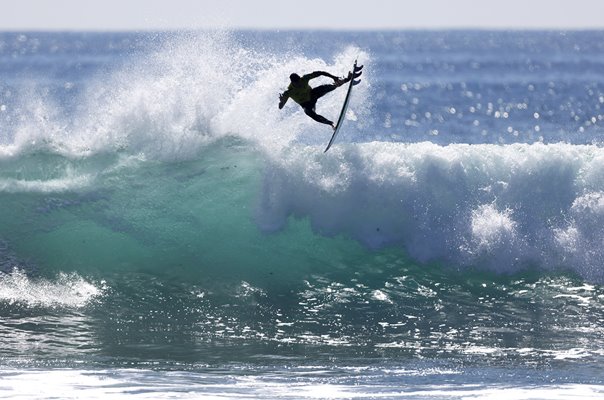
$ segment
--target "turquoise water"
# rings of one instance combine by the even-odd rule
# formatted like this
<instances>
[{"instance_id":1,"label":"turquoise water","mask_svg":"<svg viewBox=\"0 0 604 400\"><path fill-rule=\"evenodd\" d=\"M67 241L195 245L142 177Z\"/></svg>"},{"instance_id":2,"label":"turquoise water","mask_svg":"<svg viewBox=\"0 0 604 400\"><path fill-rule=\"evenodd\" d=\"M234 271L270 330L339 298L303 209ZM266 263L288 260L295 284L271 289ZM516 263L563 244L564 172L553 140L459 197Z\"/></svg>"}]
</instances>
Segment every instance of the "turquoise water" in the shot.
<instances>
[{"instance_id":1,"label":"turquoise water","mask_svg":"<svg viewBox=\"0 0 604 400\"><path fill-rule=\"evenodd\" d=\"M602 63L601 32L238 32L172 34L0 33L0 271L0 393L7 398L29 397L252 398L559 398L603 396L604 298L602 263L604 156L600 143L604 82L598 74ZM357 56L365 65L363 82L354 93L345 125L333 149L323 154L330 130L314 123L292 104L279 111L276 104L291 72L324 69L343 75ZM338 112L344 92L322 98L317 111L330 116Z\"/></svg>"}]
</instances>

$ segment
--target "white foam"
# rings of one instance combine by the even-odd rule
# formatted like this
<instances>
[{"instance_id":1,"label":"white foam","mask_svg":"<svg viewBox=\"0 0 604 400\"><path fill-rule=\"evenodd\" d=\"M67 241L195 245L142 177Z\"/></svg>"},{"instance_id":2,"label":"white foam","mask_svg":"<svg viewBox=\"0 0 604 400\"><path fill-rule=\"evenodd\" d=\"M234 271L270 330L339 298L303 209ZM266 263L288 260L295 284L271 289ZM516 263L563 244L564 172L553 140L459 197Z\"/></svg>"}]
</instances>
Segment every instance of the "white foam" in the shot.
<instances>
[{"instance_id":1,"label":"white foam","mask_svg":"<svg viewBox=\"0 0 604 400\"><path fill-rule=\"evenodd\" d=\"M516 235L516 227L517 223L513 220L510 209L500 211L491 203L486 205L481 205L471 213L471 228L472 240L476 245L480 249L490 250L494 246L513 240Z\"/></svg>"},{"instance_id":2,"label":"white foam","mask_svg":"<svg viewBox=\"0 0 604 400\"><path fill-rule=\"evenodd\" d=\"M48 193L54 193L67 191L81 188L86 186L92 181L92 177L85 175L79 176L67 176L62 178L42 180L44 179L33 179L29 180L9 178L0 178L0 193L4 192L9 193L23 193L27 192Z\"/></svg>"},{"instance_id":3,"label":"white foam","mask_svg":"<svg viewBox=\"0 0 604 400\"><path fill-rule=\"evenodd\" d=\"M371 247L402 246L414 257L422 261L443 260L462 265L485 265L497 270L513 270L531 264L548 268L571 267L586 277L604 279L601 263L604 255L601 245L604 239L604 149L594 145L549 144L477 145L454 144L445 146L428 143L407 144L378 142L337 145L325 155L315 146L297 147L283 153L283 159L274 159L265 177L263 193L257 208L257 222L266 231L282 229L290 216L309 218L314 231L328 235L345 235L360 241Z\"/></svg>"},{"instance_id":4,"label":"white foam","mask_svg":"<svg viewBox=\"0 0 604 400\"><path fill-rule=\"evenodd\" d=\"M227 375L173 371L152 371L136 369L92 370L63 369L43 370L19 370L5 369L0 371L3 384L0 388L0 393L8 398L28 398L49 399L62 398L113 399L132 398L134 394L139 399L167 399L180 398L184 399L265 398L352 399L375 398L390 399L394 398L457 399L548 399L601 398L604 393L604 386L595 384L568 383L564 384L508 384L504 380L503 384L441 383L438 375L457 373L432 369L417 372L417 376L431 375L436 379L436 383L420 383L391 380L386 383L371 383L375 376L356 373L354 384L341 384L336 377L331 381L324 376L320 379L308 374L294 375L294 379L283 379L281 375L259 374L231 374ZM402 370L389 373L397 377L415 376L415 371ZM316 375L322 372L310 370Z\"/></svg>"},{"instance_id":5,"label":"white foam","mask_svg":"<svg viewBox=\"0 0 604 400\"><path fill-rule=\"evenodd\" d=\"M60 307L72 307L76 308L85 306L91 301L101 295L104 288L87 281L75 273L70 274L60 273L57 278L52 280L41 278L31 278L26 273L19 269L15 269L10 273L0 274L0 301L11 303L21 303L29 306Z\"/></svg>"}]
</instances>

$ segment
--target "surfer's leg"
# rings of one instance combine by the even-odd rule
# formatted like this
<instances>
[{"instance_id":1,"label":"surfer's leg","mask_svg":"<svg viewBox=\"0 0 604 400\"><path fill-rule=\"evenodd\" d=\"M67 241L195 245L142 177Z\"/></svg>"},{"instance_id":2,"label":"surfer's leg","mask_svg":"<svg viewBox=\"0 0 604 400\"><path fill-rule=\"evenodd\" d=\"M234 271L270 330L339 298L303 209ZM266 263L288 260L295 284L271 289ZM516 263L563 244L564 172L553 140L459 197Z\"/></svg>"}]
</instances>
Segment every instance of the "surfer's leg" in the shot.
<instances>
[{"instance_id":1,"label":"surfer's leg","mask_svg":"<svg viewBox=\"0 0 604 400\"><path fill-rule=\"evenodd\" d=\"M313 109L309 108L304 108L304 110L305 114L312 118L314 120L321 123L329 125L333 127L335 127L334 126L333 122L322 116L317 114Z\"/></svg>"},{"instance_id":2,"label":"surfer's leg","mask_svg":"<svg viewBox=\"0 0 604 400\"><path fill-rule=\"evenodd\" d=\"M315 101L321 97L337 88L338 86L334 84L325 84L327 85L322 85L312 89L311 94L313 101Z\"/></svg>"}]
</instances>

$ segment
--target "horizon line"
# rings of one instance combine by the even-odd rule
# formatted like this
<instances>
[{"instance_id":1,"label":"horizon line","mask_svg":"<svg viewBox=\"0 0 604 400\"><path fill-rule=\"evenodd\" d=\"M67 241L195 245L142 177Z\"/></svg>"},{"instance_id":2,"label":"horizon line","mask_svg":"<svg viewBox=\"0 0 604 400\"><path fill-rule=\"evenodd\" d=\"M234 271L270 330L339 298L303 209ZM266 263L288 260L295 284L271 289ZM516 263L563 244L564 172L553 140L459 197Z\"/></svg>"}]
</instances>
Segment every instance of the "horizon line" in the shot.
<instances>
[{"instance_id":1,"label":"horizon line","mask_svg":"<svg viewBox=\"0 0 604 400\"><path fill-rule=\"evenodd\" d=\"M502 26L460 26L390 27L343 27L335 28L316 26L318 27L283 27L229 26L222 27L218 26L209 26L207 27L147 27L143 28L101 27L82 28L74 27L46 27L0 28L0 32L10 33L27 32L37 32L41 33L48 32L73 32L116 33L175 32L181 31L185 32L198 31L245 31L286 32L376 32L417 31L549 31L566 32L570 31L574 32L589 31L604 31L604 27L577 26L569 27L543 26L512 26L508 27Z\"/></svg>"}]
</instances>

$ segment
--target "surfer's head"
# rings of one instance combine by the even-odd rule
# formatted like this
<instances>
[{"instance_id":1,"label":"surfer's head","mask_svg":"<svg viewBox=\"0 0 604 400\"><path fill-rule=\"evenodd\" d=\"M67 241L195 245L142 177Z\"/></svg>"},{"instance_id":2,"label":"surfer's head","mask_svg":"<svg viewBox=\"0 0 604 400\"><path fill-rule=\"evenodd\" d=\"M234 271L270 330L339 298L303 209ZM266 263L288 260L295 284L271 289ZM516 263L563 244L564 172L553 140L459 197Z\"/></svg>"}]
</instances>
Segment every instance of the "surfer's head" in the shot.
<instances>
[{"instance_id":1,"label":"surfer's head","mask_svg":"<svg viewBox=\"0 0 604 400\"><path fill-rule=\"evenodd\" d=\"M299 75L295 73L292 73L290 76L290 78L291 82L295 83L300 81L300 79L301 79Z\"/></svg>"}]
</instances>

